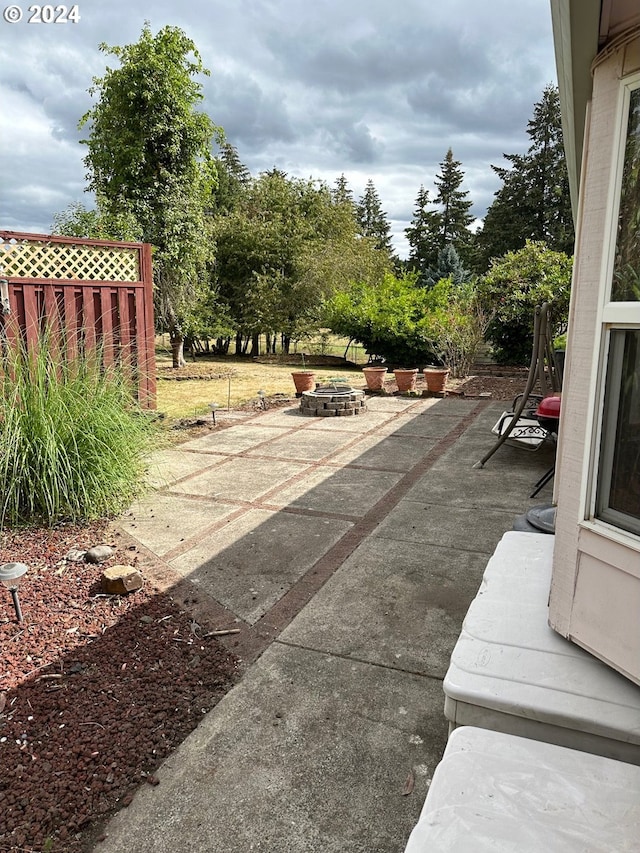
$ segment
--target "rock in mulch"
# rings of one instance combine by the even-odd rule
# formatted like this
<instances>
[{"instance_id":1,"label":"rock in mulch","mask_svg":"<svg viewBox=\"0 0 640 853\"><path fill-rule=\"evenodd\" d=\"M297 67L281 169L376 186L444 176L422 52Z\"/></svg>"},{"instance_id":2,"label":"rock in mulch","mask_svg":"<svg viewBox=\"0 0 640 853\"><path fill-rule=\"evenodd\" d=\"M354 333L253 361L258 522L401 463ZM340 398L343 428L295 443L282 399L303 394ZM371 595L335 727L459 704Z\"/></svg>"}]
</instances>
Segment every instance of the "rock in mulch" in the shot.
<instances>
[{"instance_id":1,"label":"rock in mulch","mask_svg":"<svg viewBox=\"0 0 640 853\"><path fill-rule=\"evenodd\" d=\"M89 548L84 555L85 562L97 564L101 563L110 558L114 554L114 549L110 546L103 544Z\"/></svg>"},{"instance_id":2,"label":"rock in mulch","mask_svg":"<svg viewBox=\"0 0 640 853\"><path fill-rule=\"evenodd\" d=\"M86 552L86 550L81 549L73 547L66 554L64 559L70 562L80 562L84 560Z\"/></svg>"},{"instance_id":3,"label":"rock in mulch","mask_svg":"<svg viewBox=\"0 0 640 853\"><path fill-rule=\"evenodd\" d=\"M101 579L101 585L104 593L112 595L124 595L139 589L143 586L143 578L139 571L132 566L128 565L117 565L106 569L102 572Z\"/></svg>"}]
</instances>

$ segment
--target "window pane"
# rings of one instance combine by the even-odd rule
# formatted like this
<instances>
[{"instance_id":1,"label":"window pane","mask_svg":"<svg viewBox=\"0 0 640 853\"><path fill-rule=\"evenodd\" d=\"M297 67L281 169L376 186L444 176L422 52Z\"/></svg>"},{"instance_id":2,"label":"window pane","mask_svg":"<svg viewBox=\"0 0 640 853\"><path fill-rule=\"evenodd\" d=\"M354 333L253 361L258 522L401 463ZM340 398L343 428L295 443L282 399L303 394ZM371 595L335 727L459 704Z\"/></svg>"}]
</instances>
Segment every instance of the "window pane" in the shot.
<instances>
[{"instance_id":1,"label":"window pane","mask_svg":"<svg viewBox=\"0 0 640 853\"><path fill-rule=\"evenodd\" d=\"M623 170L617 238L612 287L612 301L640 301L640 88L631 92L629 115Z\"/></svg>"},{"instance_id":2,"label":"window pane","mask_svg":"<svg viewBox=\"0 0 640 853\"><path fill-rule=\"evenodd\" d=\"M602 438L598 508L598 514L602 519L631 532L640 533L640 331L614 330L611 334L611 342Z\"/></svg>"}]
</instances>

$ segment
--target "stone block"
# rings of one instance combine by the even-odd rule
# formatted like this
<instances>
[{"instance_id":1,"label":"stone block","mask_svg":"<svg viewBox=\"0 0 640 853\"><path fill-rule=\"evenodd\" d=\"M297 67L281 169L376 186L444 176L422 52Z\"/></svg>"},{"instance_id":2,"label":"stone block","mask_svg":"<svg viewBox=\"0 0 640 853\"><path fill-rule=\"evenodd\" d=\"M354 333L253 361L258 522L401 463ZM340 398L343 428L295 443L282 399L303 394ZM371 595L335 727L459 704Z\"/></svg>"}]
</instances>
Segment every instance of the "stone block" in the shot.
<instances>
[{"instance_id":1,"label":"stone block","mask_svg":"<svg viewBox=\"0 0 640 853\"><path fill-rule=\"evenodd\" d=\"M143 578L139 571L132 566L128 565L117 565L103 570L101 577L101 585L104 592L111 595L124 595L141 588L143 585Z\"/></svg>"}]
</instances>

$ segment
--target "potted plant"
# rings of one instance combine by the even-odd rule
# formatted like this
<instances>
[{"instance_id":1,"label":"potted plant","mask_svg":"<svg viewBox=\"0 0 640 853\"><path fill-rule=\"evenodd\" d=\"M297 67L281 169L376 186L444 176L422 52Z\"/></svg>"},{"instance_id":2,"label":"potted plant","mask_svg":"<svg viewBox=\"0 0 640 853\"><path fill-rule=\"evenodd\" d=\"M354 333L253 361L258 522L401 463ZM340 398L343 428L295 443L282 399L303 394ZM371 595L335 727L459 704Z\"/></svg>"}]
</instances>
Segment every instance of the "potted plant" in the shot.
<instances>
[{"instance_id":1,"label":"potted plant","mask_svg":"<svg viewBox=\"0 0 640 853\"><path fill-rule=\"evenodd\" d=\"M565 333L556 337L553 342L553 365L558 385L558 387L562 388L566 356L566 350L567 334Z\"/></svg>"},{"instance_id":2,"label":"potted plant","mask_svg":"<svg viewBox=\"0 0 640 853\"><path fill-rule=\"evenodd\" d=\"M379 364L369 364L362 369L366 382L368 390L378 391L383 390L387 372L387 368Z\"/></svg>"},{"instance_id":3,"label":"potted plant","mask_svg":"<svg viewBox=\"0 0 640 853\"><path fill-rule=\"evenodd\" d=\"M428 390L432 393L440 393L444 392L450 371L448 367L442 366L430 366L423 367L423 377Z\"/></svg>"},{"instance_id":4,"label":"potted plant","mask_svg":"<svg viewBox=\"0 0 640 853\"><path fill-rule=\"evenodd\" d=\"M292 376L296 390L296 397L301 397L302 393L305 391L313 390L315 386L315 373L305 369L305 352L301 353L302 370L292 372Z\"/></svg>"},{"instance_id":5,"label":"potted plant","mask_svg":"<svg viewBox=\"0 0 640 853\"><path fill-rule=\"evenodd\" d=\"M394 370L394 376L399 392L407 392L415 390L416 386L416 379L418 371L418 368L398 368Z\"/></svg>"}]
</instances>

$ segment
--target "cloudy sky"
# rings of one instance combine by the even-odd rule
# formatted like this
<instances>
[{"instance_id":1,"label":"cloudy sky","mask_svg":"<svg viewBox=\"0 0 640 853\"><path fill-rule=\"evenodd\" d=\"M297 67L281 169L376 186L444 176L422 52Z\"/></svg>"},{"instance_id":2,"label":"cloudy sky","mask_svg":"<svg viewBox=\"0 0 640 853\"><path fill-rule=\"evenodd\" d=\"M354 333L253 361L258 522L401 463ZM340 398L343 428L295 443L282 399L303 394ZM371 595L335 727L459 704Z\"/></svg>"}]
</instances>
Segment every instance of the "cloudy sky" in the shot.
<instances>
[{"instance_id":1,"label":"cloudy sky","mask_svg":"<svg viewBox=\"0 0 640 853\"><path fill-rule=\"evenodd\" d=\"M99 52L98 44L123 45L137 40L146 19L154 32L166 25L180 26L195 42L212 76L203 79L204 110L222 127L253 175L276 166L295 176L321 178L331 183L344 172L357 198L372 177L391 222L397 251L404 257L408 251L403 229L408 226L420 184L429 189L449 146L462 165L475 216L482 218L499 184L489 164L501 164L502 152L521 152L527 148L526 124L545 85L556 81L548 0L315 0L108 0L79 0L77 23L28 22L35 8L22 0L15 5L24 15L18 23L5 21L18 13L4 1L5 19L0 21L0 101L2 105L0 227L42 233L49 232L54 214L76 200L92 206L92 198L84 193L85 173L77 121L92 103L86 90L114 59Z\"/></svg>"}]
</instances>

